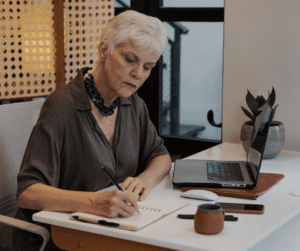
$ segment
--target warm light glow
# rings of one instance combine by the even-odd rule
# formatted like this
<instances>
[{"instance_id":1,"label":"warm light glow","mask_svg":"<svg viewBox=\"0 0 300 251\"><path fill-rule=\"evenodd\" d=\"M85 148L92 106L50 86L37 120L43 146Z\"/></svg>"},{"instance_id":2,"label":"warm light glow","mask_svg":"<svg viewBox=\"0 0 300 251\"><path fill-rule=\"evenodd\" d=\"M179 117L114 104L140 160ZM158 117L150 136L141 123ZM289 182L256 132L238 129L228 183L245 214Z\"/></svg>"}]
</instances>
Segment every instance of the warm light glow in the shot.
<instances>
[{"instance_id":1,"label":"warm light glow","mask_svg":"<svg viewBox=\"0 0 300 251\"><path fill-rule=\"evenodd\" d=\"M0 84L0 101L5 95L5 98L16 98L24 96L37 96L46 95L55 90L54 57L53 48L54 48L53 8L53 1L39 0L17 1L4 0L0 2L0 33L1 37L0 62L1 73L3 72L5 86ZM47 89L41 88L45 83L49 83Z\"/></svg>"},{"instance_id":2,"label":"warm light glow","mask_svg":"<svg viewBox=\"0 0 300 251\"><path fill-rule=\"evenodd\" d=\"M4 78L0 87L0 97L11 98L46 95L55 90L55 72L54 63L55 57L54 53L56 50L54 46L57 44L54 40L54 26L53 14L54 5L59 1L41 0L20 1L4 0L0 0L0 70ZM58 39L63 39L65 51L65 55L61 55L61 60L65 60L65 78L67 82L73 79L76 73L80 68L93 65L99 57L97 53L97 46L99 42L101 32L109 20L114 15L113 0L67 0L69 1L58 0L63 1L64 37ZM47 88L43 87L46 82Z\"/></svg>"}]
</instances>

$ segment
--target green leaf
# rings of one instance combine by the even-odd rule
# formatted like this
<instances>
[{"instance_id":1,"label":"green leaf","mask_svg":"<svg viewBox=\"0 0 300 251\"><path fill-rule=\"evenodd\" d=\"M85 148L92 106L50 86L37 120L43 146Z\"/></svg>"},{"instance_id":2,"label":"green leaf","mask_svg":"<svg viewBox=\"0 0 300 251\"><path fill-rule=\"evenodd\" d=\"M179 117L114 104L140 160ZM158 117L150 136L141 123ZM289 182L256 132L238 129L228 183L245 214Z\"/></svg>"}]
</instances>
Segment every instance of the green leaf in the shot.
<instances>
[{"instance_id":1,"label":"green leaf","mask_svg":"<svg viewBox=\"0 0 300 251\"><path fill-rule=\"evenodd\" d=\"M272 87L272 91L270 95L269 93L268 100L267 100L272 108L273 104L274 105L276 97L275 91L274 87Z\"/></svg>"},{"instance_id":2,"label":"green leaf","mask_svg":"<svg viewBox=\"0 0 300 251\"><path fill-rule=\"evenodd\" d=\"M258 107L258 103L254 97L250 92L248 89L248 92L246 96L246 102L251 111L254 115L256 114Z\"/></svg>"},{"instance_id":3,"label":"green leaf","mask_svg":"<svg viewBox=\"0 0 300 251\"><path fill-rule=\"evenodd\" d=\"M273 110L271 116L271 120L270 121L272 122L275 114L276 108L277 110L278 105L276 105Z\"/></svg>"},{"instance_id":4,"label":"green leaf","mask_svg":"<svg viewBox=\"0 0 300 251\"><path fill-rule=\"evenodd\" d=\"M249 117L253 122L255 119L255 117L248 111L243 107L241 107L246 116Z\"/></svg>"},{"instance_id":5,"label":"green leaf","mask_svg":"<svg viewBox=\"0 0 300 251\"><path fill-rule=\"evenodd\" d=\"M258 109L262 107L265 103L265 100L263 96L261 95L262 96L258 96L257 99L258 105ZM255 114L256 117L258 114Z\"/></svg>"}]
</instances>

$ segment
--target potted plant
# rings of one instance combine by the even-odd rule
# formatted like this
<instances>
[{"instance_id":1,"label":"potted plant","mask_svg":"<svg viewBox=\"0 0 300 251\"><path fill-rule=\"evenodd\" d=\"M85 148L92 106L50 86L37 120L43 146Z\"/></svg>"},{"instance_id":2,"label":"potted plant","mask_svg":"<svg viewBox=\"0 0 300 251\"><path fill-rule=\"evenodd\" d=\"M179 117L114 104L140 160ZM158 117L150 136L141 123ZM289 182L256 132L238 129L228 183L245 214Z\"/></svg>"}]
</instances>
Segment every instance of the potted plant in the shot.
<instances>
[{"instance_id":1,"label":"potted plant","mask_svg":"<svg viewBox=\"0 0 300 251\"><path fill-rule=\"evenodd\" d=\"M269 92L267 101L273 109L269 131L265 148L263 158L265 159L269 159L273 158L279 154L284 145L285 137L285 131L283 123L278 121L273 120L275 112L277 105L273 108L275 102L276 96L274 86L271 93ZM256 117L259 113L259 108L263 106L265 102L264 96L257 96L256 98L251 94L249 89L246 96L246 102L250 110L250 112L243 107L241 107L245 115L251 120L245 122L242 127L240 136L243 147L246 152L248 151L249 145L250 140L253 129L254 122Z\"/></svg>"}]
</instances>

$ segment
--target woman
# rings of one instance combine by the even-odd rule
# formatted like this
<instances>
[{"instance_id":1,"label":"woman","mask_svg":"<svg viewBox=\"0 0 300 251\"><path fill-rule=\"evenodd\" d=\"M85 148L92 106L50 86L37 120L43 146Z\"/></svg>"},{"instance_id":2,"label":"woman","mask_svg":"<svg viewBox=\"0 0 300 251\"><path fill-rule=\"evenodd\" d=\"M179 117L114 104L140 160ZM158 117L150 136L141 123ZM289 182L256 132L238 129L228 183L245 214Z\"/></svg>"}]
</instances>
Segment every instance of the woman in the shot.
<instances>
[{"instance_id":1,"label":"woman","mask_svg":"<svg viewBox=\"0 0 300 251\"><path fill-rule=\"evenodd\" d=\"M111 20L103 32L100 40L99 51L99 60L93 70L89 72L90 68L81 69L75 79L68 84L56 90L46 99L37 122L30 137L18 177L18 188L17 195L19 208L16 217L28 221L32 221L32 214L39 210L74 212L78 211L111 217L129 217L138 210L137 201L145 199L148 194L168 173L171 167L170 156L149 117L145 103L136 93L148 77L152 69L163 52L167 42L166 28L158 19L141 14L134 11L126 11ZM27 232L16 230L14 234L14 242L19 250L39 250L41 241ZM121 186L124 192L117 190L94 193L113 184L101 168L103 166L117 182L123 182ZM56 250L51 239L47 249Z\"/></svg>"}]
</instances>

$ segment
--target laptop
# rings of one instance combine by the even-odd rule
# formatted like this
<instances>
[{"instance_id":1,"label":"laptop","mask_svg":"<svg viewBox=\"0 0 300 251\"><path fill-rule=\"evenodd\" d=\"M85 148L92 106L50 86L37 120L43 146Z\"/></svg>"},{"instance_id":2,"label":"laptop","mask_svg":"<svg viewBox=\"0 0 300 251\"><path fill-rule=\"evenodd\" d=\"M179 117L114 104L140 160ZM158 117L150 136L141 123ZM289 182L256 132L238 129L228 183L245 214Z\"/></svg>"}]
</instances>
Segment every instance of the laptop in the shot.
<instances>
[{"instance_id":1,"label":"laptop","mask_svg":"<svg viewBox=\"0 0 300 251\"><path fill-rule=\"evenodd\" d=\"M270 106L267 101L259 110L260 114L256 117L249 146L249 149L247 153L246 161L224 161L202 160L195 160L191 159L183 160L176 160L174 164L173 185L177 187L210 187L221 188L219 187L228 188L248 188L250 189L256 186L260 170L263 155L267 139L269 128L273 115L273 110Z\"/></svg>"}]
</instances>

